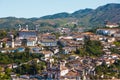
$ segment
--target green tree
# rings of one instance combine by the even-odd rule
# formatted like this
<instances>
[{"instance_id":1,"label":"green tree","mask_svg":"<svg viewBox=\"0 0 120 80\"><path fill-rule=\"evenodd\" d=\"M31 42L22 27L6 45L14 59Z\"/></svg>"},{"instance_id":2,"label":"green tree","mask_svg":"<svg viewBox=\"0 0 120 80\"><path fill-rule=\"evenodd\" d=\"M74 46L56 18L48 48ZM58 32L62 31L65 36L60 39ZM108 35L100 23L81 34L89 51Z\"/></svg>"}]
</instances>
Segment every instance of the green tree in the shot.
<instances>
[{"instance_id":1,"label":"green tree","mask_svg":"<svg viewBox=\"0 0 120 80\"><path fill-rule=\"evenodd\" d=\"M28 47L26 47L25 50L26 53L29 53L30 52L30 48Z\"/></svg>"},{"instance_id":2,"label":"green tree","mask_svg":"<svg viewBox=\"0 0 120 80\"><path fill-rule=\"evenodd\" d=\"M0 38L6 37L7 35L7 31L4 30L0 30Z\"/></svg>"},{"instance_id":3,"label":"green tree","mask_svg":"<svg viewBox=\"0 0 120 80\"><path fill-rule=\"evenodd\" d=\"M78 55L83 57L84 56L97 57L102 55L103 54L102 50L102 46L100 42L98 41L93 41L95 40L92 41L88 39L86 40L85 41L84 48L77 49L75 52L77 55L78 53Z\"/></svg>"},{"instance_id":4,"label":"green tree","mask_svg":"<svg viewBox=\"0 0 120 80\"><path fill-rule=\"evenodd\" d=\"M6 74L9 75L10 75L10 74L12 71L12 69L8 68L6 68L5 71Z\"/></svg>"},{"instance_id":5,"label":"green tree","mask_svg":"<svg viewBox=\"0 0 120 80\"><path fill-rule=\"evenodd\" d=\"M2 47L5 48L6 47L6 43L4 42L3 41Z\"/></svg>"}]
</instances>

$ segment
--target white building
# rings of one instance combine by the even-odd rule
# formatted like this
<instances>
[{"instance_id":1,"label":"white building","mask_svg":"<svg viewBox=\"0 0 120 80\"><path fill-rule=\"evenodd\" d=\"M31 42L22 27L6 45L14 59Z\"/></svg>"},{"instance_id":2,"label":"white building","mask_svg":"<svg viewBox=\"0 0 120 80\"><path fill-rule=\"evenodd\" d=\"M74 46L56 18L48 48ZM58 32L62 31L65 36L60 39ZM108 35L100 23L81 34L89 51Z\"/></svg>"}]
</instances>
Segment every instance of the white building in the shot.
<instances>
[{"instance_id":1,"label":"white building","mask_svg":"<svg viewBox=\"0 0 120 80\"><path fill-rule=\"evenodd\" d=\"M27 46L35 46L36 44L36 42L31 40L27 40Z\"/></svg>"},{"instance_id":2,"label":"white building","mask_svg":"<svg viewBox=\"0 0 120 80\"><path fill-rule=\"evenodd\" d=\"M119 31L120 31L119 29L97 29L96 33L102 35L109 35L109 36L113 35Z\"/></svg>"},{"instance_id":3,"label":"white building","mask_svg":"<svg viewBox=\"0 0 120 80\"><path fill-rule=\"evenodd\" d=\"M110 22L106 24L106 27L112 28L119 27L119 25L115 23L110 23Z\"/></svg>"},{"instance_id":4,"label":"white building","mask_svg":"<svg viewBox=\"0 0 120 80\"><path fill-rule=\"evenodd\" d=\"M50 40L41 40L43 41L38 41L38 44L41 44L43 46L57 46L57 41L55 40L56 41Z\"/></svg>"},{"instance_id":5,"label":"white building","mask_svg":"<svg viewBox=\"0 0 120 80\"><path fill-rule=\"evenodd\" d=\"M60 76L65 76L69 71L69 69L68 68L64 66L60 66Z\"/></svg>"},{"instance_id":6,"label":"white building","mask_svg":"<svg viewBox=\"0 0 120 80\"><path fill-rule=\"evenodd\" d=\"M42 58L42 59L46 61L51 57L53 56L53 52L49 51L41 51L39 52L45 56Z\"/></svg>"}]
</instances>

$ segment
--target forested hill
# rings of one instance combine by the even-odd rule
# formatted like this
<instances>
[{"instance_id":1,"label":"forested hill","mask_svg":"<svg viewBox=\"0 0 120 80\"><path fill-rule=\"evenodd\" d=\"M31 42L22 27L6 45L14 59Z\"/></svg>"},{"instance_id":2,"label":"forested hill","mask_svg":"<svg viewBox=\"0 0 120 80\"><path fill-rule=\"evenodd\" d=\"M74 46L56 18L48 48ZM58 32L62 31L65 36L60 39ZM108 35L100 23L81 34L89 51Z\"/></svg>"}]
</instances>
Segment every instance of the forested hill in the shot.
<instances>
[{"instance_id":1,"label":"forested hill","mask_svg":"<svg viewBox=\"0 0 120 80\"><path fill-rule=\"evenodd\" d=\"M56 27L63 26L67 23L75 22L76 23L81 26L88 27L100 27L104 26L105 21L115 22L116 23L120 23L120 4L114 3L110 3L112 4L106 4L108 5L101 6L95 9L90 9L88 8L79 10L72 13L67 13L65 12L52 15L45 16L38 18L18 18L12 17L0 18L0 28L14 28L18 27L19 24L22 24L23 26L27 24L28 25L32 28L33 26L38 25L41 27Z\"/></svg>"}]
</instances>

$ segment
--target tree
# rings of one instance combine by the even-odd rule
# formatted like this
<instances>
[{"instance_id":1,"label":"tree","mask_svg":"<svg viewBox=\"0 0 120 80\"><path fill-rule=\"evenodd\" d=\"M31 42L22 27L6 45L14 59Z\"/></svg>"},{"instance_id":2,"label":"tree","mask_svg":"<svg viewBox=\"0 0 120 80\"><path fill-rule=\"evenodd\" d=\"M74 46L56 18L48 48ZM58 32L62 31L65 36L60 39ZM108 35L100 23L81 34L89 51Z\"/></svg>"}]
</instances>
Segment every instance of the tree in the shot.
<instances>
[{"instance_id":1,"label":"tree","mask_svg":"<svg viewBox=\"0 0 120 80\"><path fill-rule=\"evenodd\" d=\"M30 52L30 48L28 47L26 47L25 50L26 53L29 53Z\"/></svg>"},{"instance_id":2,"label":"tree","mask_svg":"<svg viewBox=\"0 0 120 80\"><path fill-rule=\"evenodd\" d=\"M19 74L33 74L31 75L39 73L45 68L46 64L44 62L40 62L38 65L36 62L31 63L33 64L24 64L16 69L14 69L14 73L15 72Z\"/></svg>"},{"instance_id":3,"label":"tree","mask_svg":"<svg viewBox=\"0 0 120 80\"><path fill-rule=\"evenodd\" d=\"M7 35L7 31L4 30L0 30L0 38L6 37Z\"/></svg>"},{"instance_id":4,"label":"tree","mask_svg":"<svg viewBox=\"0 0 120 80\"><path fill-rule=\"evenodd\" d=\"M101 41L97 41L93 40L94 41L89 40L91 41L87 41L85 45L86 47L85 46L86 50L86 53L87 51L90 55L95 56L99 56L104 53L102 51L102 46L100 42Z\"/></svg>"},{"instance_id":5,"label":"tree","mask_svg":"<svg viewBox=\"0 0 120 80\"><path fill-rule=\"evenodd\" d=\"M88 39L85 40L84 48L82 48L78 49L74 52L80 56L86 56L97 57L103 54L102 49L101 43L98 41L92 40L94 41L92 41Z\"/></svg>"},{"instance_id":6,"label":"tree","mask_svg":"<svg viewBox=\"0 0 120 80\"><path fill-rule=\"evenodd\" d=\"M4 42L3 41L2 47L5 48L6 47L6 43Z\"/></svg>"},{"instance_id":7,"label":"tree","mask_svg":"<svg viewBox=\"0 0 120 80\"><path fill-rule=\"evenodd\" d=\"M9 75L10 75L10 74L12 71L12 69L8 68L6 68L5 71L6 74Z\"/></svg>"}]
</instances>

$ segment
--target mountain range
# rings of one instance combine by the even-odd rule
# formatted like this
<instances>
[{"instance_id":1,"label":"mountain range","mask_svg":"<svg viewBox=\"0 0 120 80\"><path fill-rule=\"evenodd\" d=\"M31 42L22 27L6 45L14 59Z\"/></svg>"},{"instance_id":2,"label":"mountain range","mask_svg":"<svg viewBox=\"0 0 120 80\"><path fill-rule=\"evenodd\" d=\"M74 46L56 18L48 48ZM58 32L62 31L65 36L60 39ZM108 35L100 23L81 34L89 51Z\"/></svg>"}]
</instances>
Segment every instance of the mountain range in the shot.
<instances>
[{"instance_id":1,"label":"mountain range","mask_svg":"<svg viewBox=\"0 0 120 80\"><path fill-rule=\"evenodd\" d=\"M66 24L69 26L71 26L71 23L75 23L76 24L77 22L77 25L85 27L103 27L105 26L105 22L108 21L114 23L120 23L120 4L116 3L109 3L111 4L107 4L103 6L101 6L95 9L91 9L87 8L85 9L81 9L72 13L62 12L63 13L58 13L53 15L49 15L38 18L20 18L12 17L0 18L0 28L14 28L18 27L19 24L23 25L23 26L27 24L28 25L32 28L34 27L32 26L39 25L41 27L53 27L66 26Z\"/></svg>"}]
</instances>

